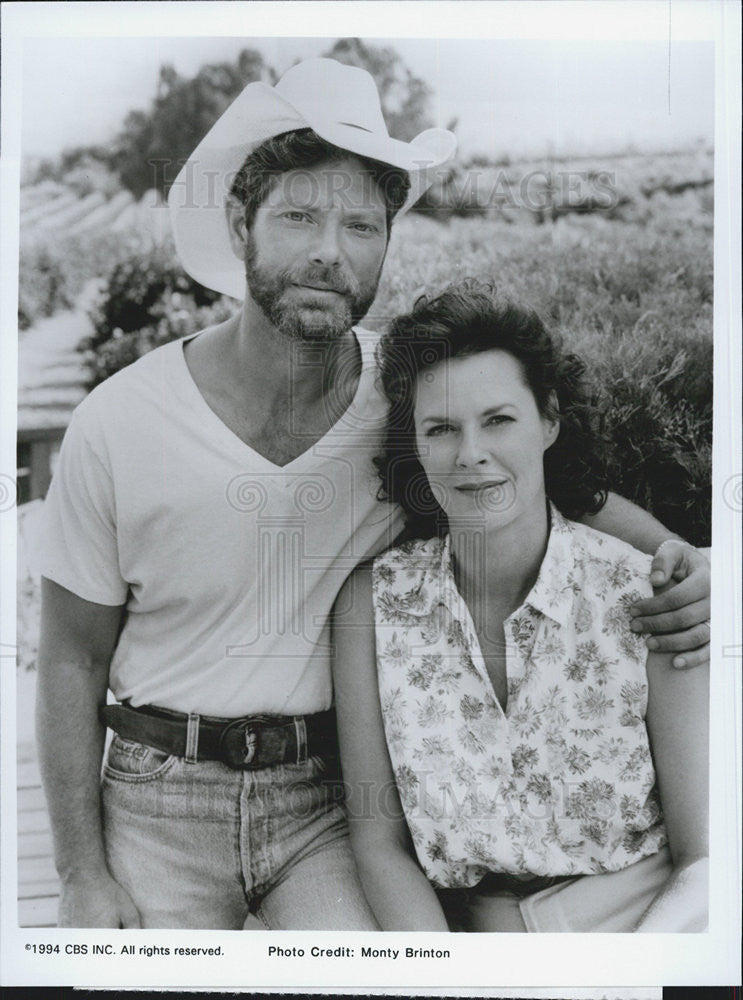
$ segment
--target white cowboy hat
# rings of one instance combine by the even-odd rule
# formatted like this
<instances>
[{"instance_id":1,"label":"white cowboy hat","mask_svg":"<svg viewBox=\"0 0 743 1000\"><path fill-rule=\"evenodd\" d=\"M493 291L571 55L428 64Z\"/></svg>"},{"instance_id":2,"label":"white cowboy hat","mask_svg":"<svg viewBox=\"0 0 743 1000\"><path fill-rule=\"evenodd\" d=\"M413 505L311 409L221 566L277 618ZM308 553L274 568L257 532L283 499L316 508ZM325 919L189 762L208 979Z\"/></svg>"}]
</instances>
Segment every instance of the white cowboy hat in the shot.
<instances>
[{"instance_id":1,"label":"white cowboy hat","mask_svg":"<svg viewBox=\"0 0 743 1000\"><path fill-rule=\"evenodd\" d=\"M343 149L408 171L411 189L400 213L407 211L433 182L436 170L452 158L456 147L456 136L444 129L427 129L409 143L390 138L385 124L374 79L364 69L340 64L334 60L316 58L299 63L288 70L274 88L261 82L249 83L202 140L179 173L170 190L168 200L177 251L185 270L196 280L207 287L242 300L245 294L245 266L232 251L226 221L225 202L235 176L248 154L269 138L296 129L310 128L327 141Z\"/></svg>"}]
</instances>

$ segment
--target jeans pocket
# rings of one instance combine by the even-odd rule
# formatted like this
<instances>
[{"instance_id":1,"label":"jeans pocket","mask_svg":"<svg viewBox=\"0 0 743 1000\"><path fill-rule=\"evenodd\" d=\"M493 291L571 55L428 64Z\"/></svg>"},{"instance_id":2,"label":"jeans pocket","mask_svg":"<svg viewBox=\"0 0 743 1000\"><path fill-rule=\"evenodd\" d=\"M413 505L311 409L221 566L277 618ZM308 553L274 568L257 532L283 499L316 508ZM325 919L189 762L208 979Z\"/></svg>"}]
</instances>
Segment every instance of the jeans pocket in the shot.
<instances>
[{"instance_id":1,"label":"jeans pocket","mask_svg":"<svg viewBox=\"0 0 743 1000\"><path fill-rule=\"evenodd\" d=\"M167 773L178 760L177 756L142 743L123 738L114 732L104 768L104 774L111 779L132 782L140 782L154 780Z\"/></svg>"}]
</instances>

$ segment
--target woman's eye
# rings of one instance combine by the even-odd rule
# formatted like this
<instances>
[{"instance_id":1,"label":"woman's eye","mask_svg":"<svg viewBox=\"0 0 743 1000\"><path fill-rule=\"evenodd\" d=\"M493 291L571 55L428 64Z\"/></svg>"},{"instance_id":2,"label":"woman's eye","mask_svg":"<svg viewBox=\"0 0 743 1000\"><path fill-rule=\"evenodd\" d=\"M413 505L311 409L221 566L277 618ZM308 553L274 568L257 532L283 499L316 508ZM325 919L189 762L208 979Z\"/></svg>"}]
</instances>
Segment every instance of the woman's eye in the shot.
<instances>
[{"instance_id":1,"label":"woman's eye","mask_svg":"<svg viewBox=\"0 0 743 1000\"><path fill-rule=\"evenodd\" d=\"M495 414L490 416L486 422L486 426L494 425L498 425L510 422L513 422L513 417L503 414Z\"/></svg>"},{"instance_id":2,"label":"woman's eye","mask_svg":"<svg viewBox=\"0 0 743 1000\"><path fill-rule=\"evenodd\" d=\"M437 425L434 425L428 428L426 432L426 437L439 436L446 433L452 429L451 425L445 424L441 424Z\"/></svg>"},{"instance_id":3,"label":"woman's eye","mask_svg":"<svg viewBox=\"0 0 743 1000\"><path fill-rule=\"evenodd\" d=\"M370 223L358 222L351 224L350 228L354 231L363 235L370 234L374 234L378 232L378 228Z\"/></svg>"}]
</instances>

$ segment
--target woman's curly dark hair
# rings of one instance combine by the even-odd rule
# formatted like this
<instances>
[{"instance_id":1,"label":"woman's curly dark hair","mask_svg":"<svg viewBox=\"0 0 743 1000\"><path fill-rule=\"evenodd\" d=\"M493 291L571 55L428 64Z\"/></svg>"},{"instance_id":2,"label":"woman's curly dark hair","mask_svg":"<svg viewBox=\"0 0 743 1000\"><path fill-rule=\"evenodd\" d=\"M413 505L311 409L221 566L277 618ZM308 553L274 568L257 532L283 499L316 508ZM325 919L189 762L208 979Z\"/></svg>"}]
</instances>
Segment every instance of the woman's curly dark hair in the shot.
<instances>
[{"instance_id":1,"label":"woman's curly dark hair","mask_svg":"<svg viewBox=\"0 0 743 1000\"><path fill-rule=\"evenodd\" d=\"M545 492L565 516L572 519L600 510L606 500L608 481L608 447L602 431L602 417L584 382L585 365L577 355L563 353L557 340L549 334L537 313L498 299L491 285L471 280L448 287L436 297L419 297L412 311L396 318L378 345L377 354L380 382L390 405L382 454L374 460L382 483L378 498L399 503L405 514L409 535L420 538L446 534L448 527L446 516L434 497L417 455L414 423L415 387L420 371L451 358L461 358L496 349L505 351L517 360L542 416L559 418L560 434L544 455Z\"/></svg>"}]
</instances>

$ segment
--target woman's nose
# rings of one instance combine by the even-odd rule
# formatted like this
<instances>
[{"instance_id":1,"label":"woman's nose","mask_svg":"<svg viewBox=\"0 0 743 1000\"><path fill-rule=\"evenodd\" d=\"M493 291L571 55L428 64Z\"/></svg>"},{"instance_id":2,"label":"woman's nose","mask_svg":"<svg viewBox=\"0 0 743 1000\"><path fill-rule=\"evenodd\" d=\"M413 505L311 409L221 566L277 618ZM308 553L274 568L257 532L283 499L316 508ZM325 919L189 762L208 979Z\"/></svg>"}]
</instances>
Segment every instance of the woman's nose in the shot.
<instances>
[{"instance_id":1,"label":"woman's nose","mask_svg":"<svg viewBox=\"0 0 743 1000\"><path fill-rule=\"evenodd\" d=\"M487 458L481 443L479 435L472 433L464 432L461 436L456 458L456 465L461 468L468 468L480 465L486 462Z\"/></svg>"}]
</instances>

